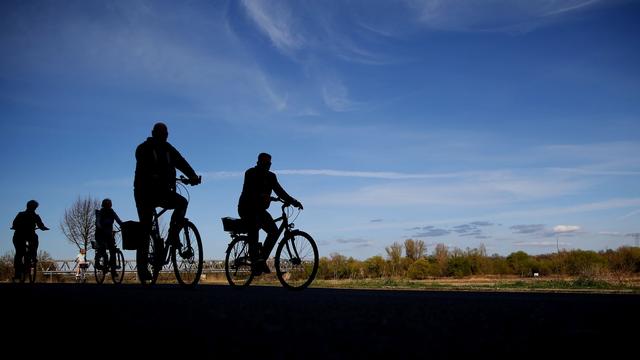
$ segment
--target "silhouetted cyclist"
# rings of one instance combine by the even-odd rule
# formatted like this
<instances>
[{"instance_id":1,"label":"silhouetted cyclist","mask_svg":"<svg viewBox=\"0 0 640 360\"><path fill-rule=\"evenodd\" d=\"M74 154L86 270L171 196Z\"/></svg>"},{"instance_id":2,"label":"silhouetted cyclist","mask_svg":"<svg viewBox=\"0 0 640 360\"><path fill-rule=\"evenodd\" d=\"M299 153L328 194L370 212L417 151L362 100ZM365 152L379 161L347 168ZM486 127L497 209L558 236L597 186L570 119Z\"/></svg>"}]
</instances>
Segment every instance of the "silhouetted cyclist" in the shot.
<instances>
[{"instance_id":1,"label":"silhouetted cyclist","mask_svg":"<svg viewBox=\"0 0 640 360\"><path fill-rule=\"evenodd\" d=\"M267 210L270 204L272 191L284 201L302 209L302 204L287 193L278 182L276 174L270 171L271 161L271 154L261 153L258 157L257 165L245 171L243 189L239 199L238 213L249 229L248 235L250 244L250 256L257 266L254 266L254 273L258 276L261 272L270 273L266 261L277 240L278 230L273 218ZM264 230L267 234L262 251L259 251L258 242L260 229Z\"/></svg>"},{"instance_id":2,"label":"silhouetted cyclist","mask_svg":"<svg viewBox=\"0 0 640 360\"><path fill-rule=\"evenodd\" d=\"M167 142L168 130L166 124L158 122L154 125L151 136L136 148L136 166L134 184L134 193L138 215L143 229L143 238L138 248L136 256L138 268L147 268L149 243L152 224L153 211L157 206L173 210L168 236L171 241L175 241L185 216L188 204L187 200L176 192L176 168L188 177L192 186L200 182L199 178L189 164L175 148ZM148 272L142 275L149 279L152 275Z\"/></svg>"},{"instance_id":3,"label":"silhouetted cyclist","mask_svg":"<svg viewBox=\"0 0 640 360\"><path fill-rule=\"evenodd\" d=\"M102 265L107 267L107 264L100 264L99 259L109 251L109 265L112 270L115 266L116 262L116 249L113 231L113 225L115 221L122 227L122 222L112 207L112 201L107 198L102 201L101 209L96 211L96 226L95 237L97 248L94 264L98 266Z\"/></svg>"},{"instance_id":4,"label":"silhouetted cyclist","mask_svg":"<svg viewBox=\"0 0 640 360\"><path fill-rule=\"evenodd\" d=\"M13 222L11 229L15 230L13 238L13 243L15 248L14 267L15 274L13 279L19 279L24 270L24 264L23 259L36 259L39 244L36 232L36 228L43 230L50 230L43 223L39 215L35 211L39 205L36 200L29 200L26 205L26 210L18 213ZM27 242L29 242L29 254L26 253L27 249Z\"/></svg>"}]
</instances>

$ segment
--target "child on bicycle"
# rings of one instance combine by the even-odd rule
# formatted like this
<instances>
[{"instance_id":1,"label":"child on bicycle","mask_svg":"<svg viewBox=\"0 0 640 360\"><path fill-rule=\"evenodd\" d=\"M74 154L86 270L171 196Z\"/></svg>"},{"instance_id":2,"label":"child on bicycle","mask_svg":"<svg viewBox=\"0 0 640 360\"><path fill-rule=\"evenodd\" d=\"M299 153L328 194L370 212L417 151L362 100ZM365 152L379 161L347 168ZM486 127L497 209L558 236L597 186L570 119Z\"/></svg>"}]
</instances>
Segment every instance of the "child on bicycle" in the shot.
<instances>
[{"instance_id":1,"label":"child on bicycle","mask_svg":"<svg viewBox=\"0 0 640 360\"><path fill-rule=\"evenodd\" d=\"M87 269L88 265L86 261L86 253L85 249L81 248L80 247L79 253L76 257L76 259L75 260L77 264L76 268L76 272L75 276L77 281L80 277L80 273L83 268Z\"/></svg>"},{"instance_id":2,"label":"child on bicycle","mask_svg":"<svg viewBox=\"0 0 640 360\"><path fill-rule=\"evenodd\" d=\"M108 264L99 264L99 260L106 254L107 248L109 251L109 266L113 269L116 265L116 259L115 252L116 248L113 231L113 225L115 221L121 226L122 222L116 213L112 208L112 202L109 198L105 198L102 202L101 209L96 210L96 228L95 237L97 248L95 262L94 261L95 266L105 266Z\"/></svg>"},{"instance_id":3,"label":"child on bicycle","mask_svg":"<svg viewBox=\"0 0 640 360\"><path fill-rule=\"evenodd\" d=\"M19 279L24 270L25 263L23 262L23 258L36 260L39 242L36 232L36 228L43 230L50 230L43 223L40 217L35 211L39 204L34 200L29 200L26 205L26 210L18 213L13 222L11 229L14 230L13 243L15 248L14 267L14 279ZM27 242L29 245L29 252L27 255Z\"/></svg>"}]
</instances>

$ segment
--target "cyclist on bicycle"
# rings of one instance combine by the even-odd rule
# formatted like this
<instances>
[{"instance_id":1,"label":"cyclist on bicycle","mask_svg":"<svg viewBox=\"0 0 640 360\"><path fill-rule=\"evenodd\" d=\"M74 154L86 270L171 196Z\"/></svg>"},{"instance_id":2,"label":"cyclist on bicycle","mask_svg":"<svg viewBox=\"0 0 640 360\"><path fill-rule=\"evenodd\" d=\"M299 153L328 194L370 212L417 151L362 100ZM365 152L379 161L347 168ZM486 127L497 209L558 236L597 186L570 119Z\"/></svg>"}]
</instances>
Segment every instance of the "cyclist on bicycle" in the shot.
<instances>
[{"instance_id":1,"label":"cyclist on bicycle","mask_svg":"<svg viewBox=\"0 0 640 360\"><path fill-rule=\"evenodd\" d=\"M116 213L112 208L112 201L106 197L101 204L101 209L96 211L96 228L95 237L97 248L94 264L99 265L107 266L107 264L99 264L99 260L103 256L105 256L108 248L109 254L109 265L112 270L116 267L116 255L115 253L116 247L113 235L113 225L115 221L121 226L122 222Z\"/></svg>"},{"instance_id":2,"label":"cyclist on bicycle","mask_svg":"<svg viewBox=\"0 0 640 360\"><path fill-rule=\"evenodd\" d=\"M248 234L250 247L249 251L252 262L255 262L254 273L259 276L261 272L270 273L266 261L277 240L278 230L273 218L267 210L270 204L272 191L287 203L291 204L298 208L302 209L302 204L287 193L278 182L276 174L270 171L271 161L271 155L266 153L260 153L256 165L245 172L243 189L239 199L238 212L241 218L247 226L249 230ZM261 253L258 246L259 233L260 228L267 233Z\"/></svg>"},{"instance_id":3,"label":"cyclist on bicycle","mask_svg":"<svg viewBox=\"0 0 640 360\"><path fill-rule=\"evenodd\" d=\"M134 184L134 195L139 219L143 229L143 238L136 253L137 267L146 269L148 261L148 252L154 207L161 207L169 209L173 209L168 236L170 242L178 243L177 236L186 214L188 203L184 197L176 193L176 168L188 177L191 185L197 185L200 181L198 176L189 164L173 146L167 142L168 134L167 126L160 122L154 125L151 136L136 148L136 166ZM142 274L149 279L152 275L147 272Z\"/></svg>"},{"instance_id":4,"label":"cyclist on bicycle","mask_svg":"<svg viewBox=\"0 0 640 360\"><path fill-rule=\"evenodd\" d=\"M88 264L86 260L86 251L84 248L80 248L79 251L78 255L76 257L75 262L77 263L75 277L77 282L79 280L81 275L81 271L88 268Z\"/></svg>"},{"instance_id":5,"label":"cyclist on bicycle","mask_svg":"<svg viewBox=\"0 0 640 360\"><path fill-rule=\"evenodd\" d=\"M24 269L25 264L22 259L26 256L27 259L36 259L39 242L36 232L36 228L43 230L50 230L43 223L40 217L35 211L39 205L36 200L29 200L26 205L26 210L18 213L13 222L11 229L14 230L13 242L15 249L14 265L15 279L19 279ZM27 249L27 241L29 244L29 254L26 253Z\"/></svg>"}]
</instances>

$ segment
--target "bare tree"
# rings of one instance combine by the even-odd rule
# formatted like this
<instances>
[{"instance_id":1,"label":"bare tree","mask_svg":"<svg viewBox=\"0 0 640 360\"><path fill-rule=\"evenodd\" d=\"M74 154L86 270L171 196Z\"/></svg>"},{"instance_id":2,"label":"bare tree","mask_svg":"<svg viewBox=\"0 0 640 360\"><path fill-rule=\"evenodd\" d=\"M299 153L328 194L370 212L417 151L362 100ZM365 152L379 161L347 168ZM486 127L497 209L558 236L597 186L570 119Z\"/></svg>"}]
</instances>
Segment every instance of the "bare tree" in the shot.
<instances>
[{"instance_id":1,"label":"bare tree","mask_svg":"<svg viewBox=\"0 0 640 360\"><path fill-rule=\"evenodd\" d=\"M403 245L397 242L395 242L390 246L385 248L386 251L391 263L392 267L392 271L393 275L396 275L397 270L400 264L402 257L402 255Z\"/></svg>"},{"instance_id":2,"label":"bare tree","mask_svg":"<svg viewBox=\"0 0 640 360\"><path fill-rule=\"evenodd\" d=\"M65 213L60 225L61 230L68 240L80 249L87 250L88 244L93 237L95 232L95 210L99 209L99 200L88 196L83 198L79 197L72 205L71 207L65 210Z\"/></svg>"},{"instance_id":3,"label":"bare tree","mask_svg":"<svg viewBox=\"0 0 640 360\"><path fill-rule=\"evenodd\" d=\"M419 240L407 239L404 243L406 257L414 261L419 259L423 257L426 253L426 246L423 240Z\"/></svg>"}]
</instances>

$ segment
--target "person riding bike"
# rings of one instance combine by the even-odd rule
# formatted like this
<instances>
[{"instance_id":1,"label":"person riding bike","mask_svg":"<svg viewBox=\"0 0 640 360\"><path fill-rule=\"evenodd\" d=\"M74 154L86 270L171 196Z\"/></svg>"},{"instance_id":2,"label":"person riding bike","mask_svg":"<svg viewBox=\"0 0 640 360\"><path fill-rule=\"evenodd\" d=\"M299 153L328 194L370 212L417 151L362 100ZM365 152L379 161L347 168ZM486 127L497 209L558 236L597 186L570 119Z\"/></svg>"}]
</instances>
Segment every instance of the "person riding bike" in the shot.
<instances>
[{"instance_id":1,"label":"person riding bike","mask_svg":"<svg viewBox=\"0 0 640 360\"><path fill-rule=\"evenodd\" d=\"M135 154L136 162L134 185L134 195L139 219L142 227L143 237L136 254L137 268L147 269L149 243L154 208L159 207L173 209L168 236L171 242L177 243L177 236L185 218L188 202L184 197L176 193L176 168L188 177L191 185L196 185L200 183L200 179L190 165L174 147L168 141L168 129L164 123L159 122L154 125L151 137L137 147ZM150 280L151 274L147 271L141 275Z\"/></svg>"},{"instance_id":2,"label":"person riding bike","mask_svg":"<svg viewBox=\"0 0 640 360\"><path fill-rule=\"evenodd\" d=\"M23 262L23 258L30 259L36 259L39 242L38 241L38 236L35 231L37 227L41 230L50 230L43 223L40 217L35 211L39 205L34 199L27 202L25 211L19 212L13 221L11 229L15 231L13 237L13 243L15 248L14 267L15 274L13 278L19 279L24 270L25 263ZM29 244L29 255L27 253L27 241Z\"/></svg>"},{"instance_id":3,"label":"person riding bike","mask_svg":"<svg viewBox=\"0 0 640 360\"><path fill-rule=\"evenodd\" d=\"M99 259L106 255L107 248L109 252L109 266L112 270L116 265L116 246L113 235L113 225L115 221L122 227L122 222L116 213L112 208L112 201L106 197L101 204L101 209L96 211L96 225L95 238L97 247L94 264L98 266L107 266L107 264L100 264Z\"/></svg>"},{"instance_id":4,"label":"person riding bike","mask_svg":"<svg viewBox=\"0 0 640 360\"><path fill-rule=\"evenodd\" d=\"M250 247L249 251L251 259L255 263L254 272L257 276L261 273L270 273L266 261L277 240L278 230L273 218L267 210L270 204L272 190L280 198L298 208L303 209L302 204L287 193L278 182L276 174L270 171L272 155L265 153L260 153L255 167L248 169L245 173L243 188L239 199L238 208L239 215L248 228L248 235ZM267 233L261 252L258 244L260 228Z\"/></svg>"},{"instance_id":5,"label":"person riding bike","mask_svg":"<svg viewBox=\"0 0 640 360\"><path fill-rule=\"evenodd\" d=\"M88 268L88 264L86 258L86 251L84 248L80 248L79 251L78 255L76 257L75 261L77 264L76 268L75 277L76 281L80 280L81 272L86 270Z\"/></svg>"}]
</instances>

